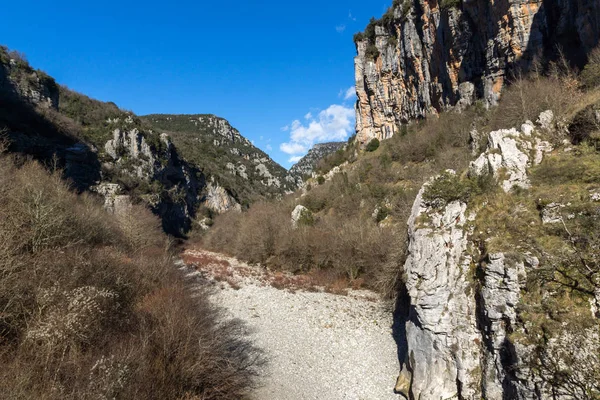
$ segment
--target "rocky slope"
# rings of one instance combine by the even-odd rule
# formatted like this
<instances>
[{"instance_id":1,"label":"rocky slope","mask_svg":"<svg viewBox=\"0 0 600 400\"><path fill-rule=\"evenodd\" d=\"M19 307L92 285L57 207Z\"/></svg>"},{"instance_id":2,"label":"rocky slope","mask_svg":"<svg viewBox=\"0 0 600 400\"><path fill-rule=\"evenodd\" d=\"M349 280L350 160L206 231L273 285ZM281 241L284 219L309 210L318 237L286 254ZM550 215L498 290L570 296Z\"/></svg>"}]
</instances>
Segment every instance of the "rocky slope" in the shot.
<instances>
[{"instance_id":1,"label":"rocky slope","mask_svg":"<svg viewBox=\"0 0 600 400\"><path fill-rule=\"evenodd\" d=\"M565 56L574 64L582 66L589 51L598 43L600 32L600 4L596 1L572 0L504 0L491 2L483 0L466 1L432 0L395 0L393 5L380 21L371 21L365 32L355 36L357 55L355 59L355 75L357 95L357 114L356 123L357 139L363 144L374 138L385 139L390 137L409 121L456 106L462 107L480 99L491 106L497 102L502 88L514 71L530 69L534 56L539 55L551 59L556 57L556 46L562 46Z\"/></svg>"},{"instance_id":2,"label":"rocky slope","mask_svg":"<svg viewBox=\"0 0 600 400\"><path fill-rule=\"evenodd\" d=\"M175 145L184 157L202 170L205 174L214 178L222 185L228 188L241 203L247 204L261 197L271 197L295 190L298 186L298 181L265 153L253 145L249 140L244 137L224 119L213 115L205 114L183 115L154 114L141 117L143 121L156 130L169 133Z\"/></svg>"},{"instance_id":3,"label":"rocky slope","mask_svg":"<svg viewBox=\"0 0 600 400\"><path fill-rule=\"evenodd\" d=\"M569 241L584 240L591 221L597 220L597 210L588 214L578 207L594 207L593 190L597 183L580 187L585 194L562 208L580 209L579 213L560 212L553 218L548 218L548 213L555 213L559 205L552 203L545 206L542 197L561 193L565 189L555 186L559 178L555 171L547 183L538 179L534 186L528 172L547 165L541 163L554 148L544 139L551 132L556 133L552 112L544 112L536 125L528 121L520 129L502 130L489 133L487 150L471 163L469 179L493 178L501 189L497 195L488 187L483 200L476 201L452 191L466 180L450 171L426 183L417 196L408 223L409 246L398 309L404 328L405 342L398 347L403 366L395 389L409 399L551 399L596 398L600 393L598 386L600 378L595 372L600 364L600 326L596 315L600 301L600 272L595 264L584 261L587 278L577 278L578 262L574 260L564 273L578 283L566 283L556 276L546 285L540 275L548 268L554 270L558 257L557 248L570 252L569 258L594 256L596 250L569 247ZM557 318L559 301L583 325L572 332L568 326L575 323L563 319L554 325L548 322ZM565 285L587 285L592 284L582 292L582 302L567 300L579 296L578 290L565 294ZM494 197L515 202L506 216ZM507 227L506 218L518 220L518 229ZM571 354L569 359L555 349L562 346ZM490 222L499 218L503 221L496 229ZM524 190L533 190L532 195L517 195ZM577 343L586 343L588 347L581 349ZM580 226L589 226L576 234ZM572 152L571 147L560 152Z\"/></svg>"},{"instance_id":4,"label":"rocky slope","mask_svg":"<svg viewBox=\"0 0 600 400\"><path fill-rule=\"evenodd\" d=\"M346 143L344 142L329 142L327 143L323 143L315 144L304 157L303 157L295 164L291 168L289 172L290 174L298 179L302 179L303 177L310 176L321 159L343 148Z\"/></svg>"},{"instance_id":5,"label":"rocky slope","mask_svg":"<svg viewBox=\"0 0 600 400\"><path fill-rule=\"evenodd\" d=\"M33 69L22 55L0 47L0 129L9 141L11 152L32 157L64 170L64 175L79 190L93 190L106 197L106 207L113 212L134 202L144 202L161 218L166 232L180 236L190 229L199 209L204 209L203 216L235 209L261 198L279 196L297 187L297 181L264 153L255 147L225 120L211 115L181 116L156 116L141 118L120 109L113 103L100 102L56 84L54 80L42 71Z\"/></svg>"}]
</instances>

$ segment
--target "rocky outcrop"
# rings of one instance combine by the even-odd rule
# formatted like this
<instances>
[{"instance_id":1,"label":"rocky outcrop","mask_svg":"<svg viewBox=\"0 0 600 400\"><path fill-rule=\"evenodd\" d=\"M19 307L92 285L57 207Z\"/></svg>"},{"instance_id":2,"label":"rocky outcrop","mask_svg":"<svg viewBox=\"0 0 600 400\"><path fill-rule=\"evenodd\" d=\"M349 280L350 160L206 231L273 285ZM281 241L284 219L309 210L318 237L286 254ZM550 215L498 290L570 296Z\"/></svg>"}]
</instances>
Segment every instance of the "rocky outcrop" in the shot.
<instances>
[{"instance_id":1,"label":"rocky outcrop","mask_svg":"<svg viewBox=\"0 0 600 400\"><path fill-rule=\"evenodd\" d=\"M538 165L542 160L544 152L552 151L552 147L549 142L532 135L535 129L533 122L528 121L522 125L520 132L514 128L507 130L505 129L491 132L488 136L488 149L471 163L469 173L476 176L491 174L497 179L506 174L501 185L506 193L516 186L525 189L529 188L530 184L527 174L527 169L534 165ZM550 129L553 122L552 112L542 112L542 118L538 119L541 129Z\"/></svg>"},{"instance_id":2,"label":"rocky outcrop","mask_svg":"<svg viewBox=\"0 0 600 400\"><path fill-rule=\"evenodd\" d=\"M206 187L203 203L207 208L217 213L223 213L232 210L241 211L241 206L224 188L213 182L210 182Z\"/></svg>"},{"instance_id":3,"label":"rocky outcrop","mask_svg":"<svg viewBox=\"0 0 600 400\"><path fill-rule=\"evenodd\" d=\"M301 180L305 177L310 176L320 160L344 147L346 143L344 142L329 142L327 143L322 143L316 144L310 149L306 155L290 168L289 173L294 177Z\"/></svg>"},{"instance_id":4,"label":"rocky outcrop","mask_svg":"<svg viewBox=\"0 0 600 400\"><path fill-rule=\"evenodd\" d=\"M24 99L28 101L32 104L40 107L57 109L59 98L59 90L58 86L54 80L42 71L33 69L24 58L24 56L16 52L9 52L6 48L0 47L0 90L1 96L14 101L18 101Z\"/></svg>"},{"instance_id":5,"label":"rocky outcrop","mask_svg":"<svg viewBox=\"0 0 600 400\"><path fill-rule=\"evenodd\" d=\"M529 271L537 269L540 263L537 258L525 253L517 259L501 252L486 254L485 242L476 239L473 231L476 214L464 201L458 200L446 203L428 197L428 188L442 178L433 178L422 187L415 201L408 223L408 256L404 265L403 287L400 292L403 297L402 322L404 341L399 350L401 356L401 371L395 389L409 399L539 399L550 398L540 391L540 381L544 379L525 367L524 362L531 354L531 349L512 340L510 334L523 329L519 324L517 310ZM492 174L507 193L515 187L529 187L528 168L541 161L545 151L552 148L540 138L544 123L540 120L538 126L526 122L519 132L515 129L491 132L488 136L488 149L470 166L470 175Z\"/></svg>"},{"instance_id":6,"label":"rocky outcrop","mask_svg":"<svg viewBox=\"0 0 600 400\"><path fill-rule=\"evenodd\" d=\"M470 258L464 256L468 253L468 240L466 204L458 201L450 203L443 210L438 210L423 200L424 186L416 198L409 222L409 255L404 267L406 276L405 283L411 306L406 323L407 357L403 369L409 370L412 375L409 393L402 393L408 398L434 399L469 398L478 398L480 389L478 385L481 351L477 343L481 338L477 327L476 303L473 295L473 283L469 281Z\"/></svg>"},{"instance_id":7,"label":"rocky outcrop","mask_svg":"<svg viewBox=\"0 0 600 400\"><path fill-rule=\"evenodd\" d=\"M170 133L174 143L185 159L194 164L208 176L215 179L235 197L239 202L246 203L253 201L258 197L268 197L279 196L292 191L299 187L301 180L289 173L246 138L225 119L209 114L172 115L168 114L154 114L141 117L142 120L157 130Z\"/></svg>"},{"instance_id":8,"label":"rocky outcrop","mask_svg":"<svg viewBox=\"0 0 600 400\"><path fill-rule=\"evenodd\" d=\"M580 0L504 0L491 2L484 0L450 2L437 0L405 0L396 2L380 22L370 24L364 35L359 35L356 42L355 75L357 96L356 111L356 128L358 141L364 144L373 138L384 139L391 137L401 125L413 120L457 106L461 109L479 98L489 105L497 103L502 88L514 69L528 69L534 56L540 54L551 59L558 43L563 46L566 55L575 64L583 64L587 54L598 42L600 34L600 2Z\"/></svg>"},{"instance_id":9,"label":"rocky outcrop","mask_svg":"<svg viewBox=\"0 0 600 400\"><path fill-rule=\"evenodd\" d=\"M142 182L147 189L139 196L162 219L164 231L177 236L183 235L190 227L197 208L203 199L203 191L205 187L205 176L179 157L171 143L168 135L149 132L142 132L136 128L128 130L114 129L113 138L105 144L104 151L106 158L102 166L104 181L109 175L121 182L133 180L139 188ZM114 184L102 184L96 187L96 191L105 196L105 207L111 211L118 211L119 207L131 201L123 188Z\"/></svg>"}]
</instances>

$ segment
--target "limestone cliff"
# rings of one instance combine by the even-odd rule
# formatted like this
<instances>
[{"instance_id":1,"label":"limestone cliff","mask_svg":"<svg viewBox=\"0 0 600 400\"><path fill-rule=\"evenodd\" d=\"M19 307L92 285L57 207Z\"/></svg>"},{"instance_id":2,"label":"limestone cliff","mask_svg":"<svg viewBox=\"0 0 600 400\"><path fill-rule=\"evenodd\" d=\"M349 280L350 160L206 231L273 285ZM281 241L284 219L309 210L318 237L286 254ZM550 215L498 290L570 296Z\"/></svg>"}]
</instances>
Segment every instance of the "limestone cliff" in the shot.
<instances>
[{"instance_id":1,"label":"limestone cliff","mask_svg":"<svg viewBox=\"0 0 600 400\"><path fill-rule=\"evenodd\" d=\"M541 273L555 262L551 254L563 239L568 243L573 237L564 237L559 230L544 230L545 221L527 194L517 200L512 212L523 215L529 207L533 212L521 224L537 234L521 233L503 228L491 229L488 220L503 212L491 203L496 196L505 200L527 189L533 190L529 171L540 164L554 148L544 138L547 131L555 129L551 112L544 112L536 124L528 121L519 129L501 130L488 133L488 149L472 163L468 173L471 179L492 178L499 187L499 194L486 193L483 202L474 204L465 196L446 197L450 186L456 187L463 180L452 170L428 181L418 193L408 223L409 244L398 310L401 317L400 353L402 369L395 389L409 399L554 399L595 398L598 393L598 376L590 372L596 369L600 352L600 326L595 315L598 298L591 289L587 291L575 318L590 324L588 330L580 330L578 339L573 338L565 321L536 334L536 324L556 318L543 313L542 322L531 320L525 311L538 307L561 292L560 286L535 289ZM569 214L571 230L579 224L597 220L597 210L589 216ZM562 388L557 373L582 382L581 392L571 383ZM572 359L556 357L553 347L568 346ZM581 204L585 207L593 206L593 197L582 196ZM548 195L550 185L532 194L536 196ZM554 238L550 245L527 242ZM449 182L441 191L434 188L445 180ZM579 342L591 343L586 349L577 349ZM561 214L556 218L570 232ZM592 280L598 275L586 264ZM530 297L537 290L541 297Z\"/></svg>"},{"instance_id":2,"label":"limestone cliff","mask_svg":"<svg viewBox=\"0 0 600 400\"><path fill-rule=\"evenodd\" d=\"M499 100L501 90L514 71L528 69L534 56L555 57L557 45L561 46L570 61L580 66L585 62L586 54L598 43L600 32L600 3L596 1L576 0L464 0L460 1L438 0L397 0L380 21L372 21L365 32L355 36L357 55L355 59L355 76L357 96L356 108L357 114L356 123L357 139L363 144L374 138L385 139L394 135L402 124L455 106L463 107L480 98L490 106Z\"/></svg>"}]
</instances>

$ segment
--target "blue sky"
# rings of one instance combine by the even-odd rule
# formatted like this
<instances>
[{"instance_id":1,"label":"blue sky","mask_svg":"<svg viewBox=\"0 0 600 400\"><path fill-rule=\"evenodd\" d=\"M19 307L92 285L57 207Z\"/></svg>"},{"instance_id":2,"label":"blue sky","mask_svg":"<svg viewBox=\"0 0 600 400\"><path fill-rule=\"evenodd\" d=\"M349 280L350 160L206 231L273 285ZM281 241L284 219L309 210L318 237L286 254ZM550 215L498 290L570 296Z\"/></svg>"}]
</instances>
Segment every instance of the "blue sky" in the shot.
<instances>
[{"instance_id":1,"label":"blue sky","mask_svg":"<svg viewBox=\"0 0 600 400\"><path fill-rule=\"evenodd\" d=\"M332 0L328 1L306 0L301 2L221 0L213 1L89 1L35 0L31 2L9 2L3 4L0 43L25 53L32 66L45 70L60 83L97 99L116 102L120 107L141 115L151 113L211 113L228 119L232 125L283 166L288 167L315 142L342 140L354 132L354 120L352 88L354 82L353 59L355 51L351 36L365 27L371 16L379 17L392 2L384 0Z\"/></svg>"}]
</instances>

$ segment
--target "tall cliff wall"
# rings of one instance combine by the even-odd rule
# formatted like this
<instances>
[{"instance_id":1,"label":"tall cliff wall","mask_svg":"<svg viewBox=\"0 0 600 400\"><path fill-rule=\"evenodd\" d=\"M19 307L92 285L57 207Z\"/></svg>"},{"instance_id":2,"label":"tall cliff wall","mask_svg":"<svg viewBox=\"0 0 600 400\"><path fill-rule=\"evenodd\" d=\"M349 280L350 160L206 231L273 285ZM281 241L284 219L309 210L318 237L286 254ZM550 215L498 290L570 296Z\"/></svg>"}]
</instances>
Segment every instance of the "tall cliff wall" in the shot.
<instances>
[{"instance_id":1,"label":"tall cliff wall","mask_svg":"<svg viewBox=\"0 0 600 400\"><path fill-rule=\"evenodd\" d=\"M363 144L373 138L384 139L393 136L401 124L456 106L460 107L471 103L476 99L482 99L489 105L495 104L506 81L516 69L527 70L536 54L551 58L556 55L556 46L560 45L570 61L577 65L584 64L588 51L598 44L600 32L600 2L584 0L464 0L455 2L439 0L397 0L381 20L372 22L364 33L356 36L355 80L358 99L356 105L357 116L356 121L357 138Z\"/></svg>"}]
</instances>

